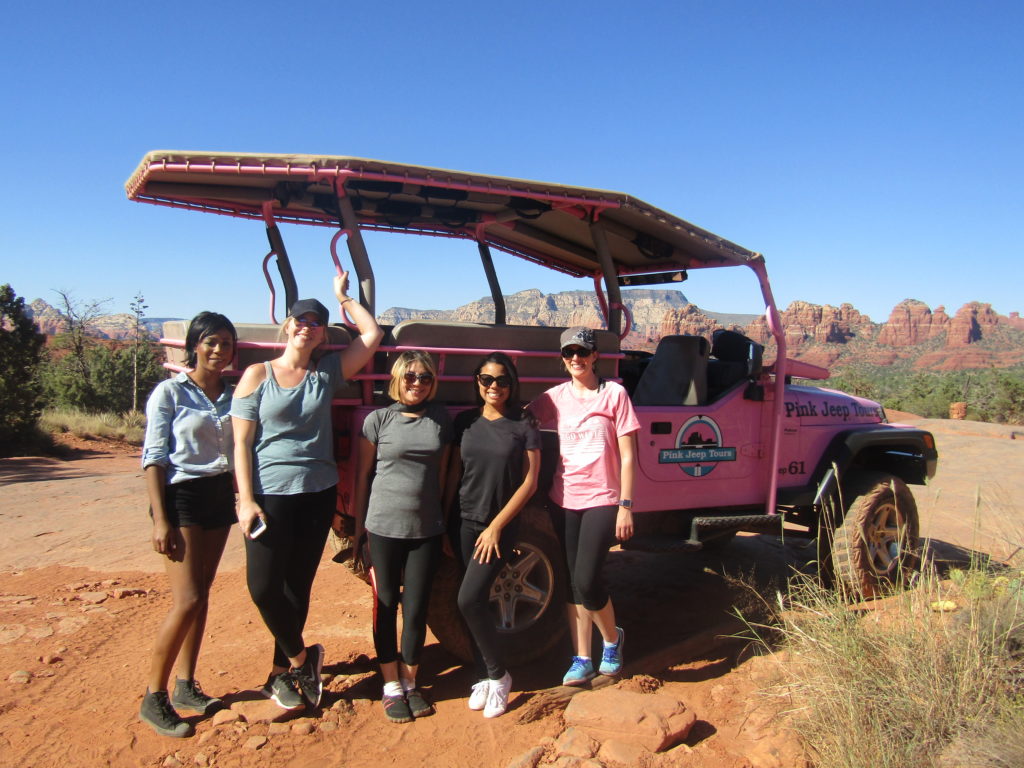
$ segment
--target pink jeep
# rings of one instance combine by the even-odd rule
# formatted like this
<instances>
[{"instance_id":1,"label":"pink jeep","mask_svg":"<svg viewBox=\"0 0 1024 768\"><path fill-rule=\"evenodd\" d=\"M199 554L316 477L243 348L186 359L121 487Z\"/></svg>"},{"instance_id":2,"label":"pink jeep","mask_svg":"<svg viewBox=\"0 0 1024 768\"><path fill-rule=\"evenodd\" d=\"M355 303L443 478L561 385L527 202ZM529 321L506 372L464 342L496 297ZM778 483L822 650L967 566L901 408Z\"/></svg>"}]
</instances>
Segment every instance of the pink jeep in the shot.
<instances>
[{"instance_id":1,"label":"pink jeep","mask_svg":"<svg viewBox=\"0 0 1024 768\"><path fill-rule=\"evenodd\" d=\"M906 484L922 484L935 473L937 454L930 432L888 423L879 404L832 390L791 384L791 378L826 379L828 371L787 358L785 336L769 285L764 258L626 194L347 157L156 152L147 155L125 185L130 200L262 221L271 247L262 262L271 295L271 325L241 325L236 372L276 349L275 290L267 265L274 258L284 295L278 306L289 306L299 294L279 226L280 222L331 228L330 254L338 266L337 243L344 236L364 306L375 313L375 278L361 233L370 230L475 240L495 307L493 324L408 320L387 328L381 351L335 403L336 456L339 468L338 533L342 534L352 483L353 441L367 412L386 403L382 391L394 354L406 348L428 349L438 358L441 382L438 398L457 410L473 403L470 372L484 353L502 349L517 361L526 401L564 378L558 351L559 327L509 326L490 251L495 248L552 269L592 280L607 324L598 334L604 375L621 380L630 392L641 423L634 507L638 534L625 545L631 549L686 552L725 544L739 531L779 532L818 539L819 565L849 589L869 596L916 564L919 526L915 502ZM776 344L775 362L765 365L762 346L736 332L720 331L711 340L694 336L665 336L653 355L619 349L630 325L621 286L680 283L690 271L716 267L748 267L761 287L767 324ZM558 640L564 627L564 582L557 566L559 549L543 506L544 490L523 513L526 519L516 551L493 585L494 620L507 640L509 659L521 664L542 654ZM468 641L455 605L458 573L451 563L440 575L431 608L431 628L444 646L468 659ZM181 370L184 323L165 326L171 370ZM343 346L352 337L342 323L330 329L332 343ZM557 452L557 445L545 444L547 459Z\"/></svg>"}]
</instances>

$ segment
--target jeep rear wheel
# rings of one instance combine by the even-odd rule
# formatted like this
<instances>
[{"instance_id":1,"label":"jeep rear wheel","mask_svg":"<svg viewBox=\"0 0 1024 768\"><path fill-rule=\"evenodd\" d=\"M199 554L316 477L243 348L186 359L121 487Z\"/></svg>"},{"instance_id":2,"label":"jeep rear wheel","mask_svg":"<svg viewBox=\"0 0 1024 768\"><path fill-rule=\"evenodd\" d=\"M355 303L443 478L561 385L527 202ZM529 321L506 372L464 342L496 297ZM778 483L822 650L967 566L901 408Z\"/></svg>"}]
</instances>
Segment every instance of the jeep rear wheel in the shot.
<instances>
[{"instance_id":1,"label":"jeep rear wheel","mask_svg":"<svg viewBox=\"0 0 1024 768\"><path fill-rule=\"evenodd\" d=\"M564 569L560 564L562 555L560 546L551 529L546 512L539 507L531 506L522 512L519 534L514 550L492 584L489 603L491 615L497 629L502 661L509 666L524 665L543 655L559 641L567 628ZM430 629L444 648L464 661L472 661L472 645L469 633L458 609L457 598L462 573L456 561L445 557L434 582L428 614Z\"/></svg>"},{"instance_id":2,"label":"jeep rear wheel","mask_svg":"<svg viewBox=\"0 0 1024 768\"><path fill-rule=\"evenodd\" d=\"M831 567L833 577L856 596L872 597L897 584L919 566L919 521L916 503L909 489L900 478L879 471L858 471L850 474L843 486L842 500L847 511L835 531L832 544Z\"/></svg>"}]
</instances>

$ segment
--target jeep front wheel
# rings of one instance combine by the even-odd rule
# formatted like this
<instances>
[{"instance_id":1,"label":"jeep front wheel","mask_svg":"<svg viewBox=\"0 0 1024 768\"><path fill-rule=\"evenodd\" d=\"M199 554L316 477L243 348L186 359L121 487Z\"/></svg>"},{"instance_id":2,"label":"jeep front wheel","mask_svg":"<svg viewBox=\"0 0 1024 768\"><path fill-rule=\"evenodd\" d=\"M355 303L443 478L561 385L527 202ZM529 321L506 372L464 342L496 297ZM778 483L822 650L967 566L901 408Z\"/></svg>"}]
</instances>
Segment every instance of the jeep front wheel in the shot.
<instances>
[{"instance_id":1,"label":"jeep front wheel","mask_svg":"<svg viewBox=\"0 0 1024 768\"><path fill-rule=\"evenodd\" d=\"M513 551L492 583L489 602L491 616L497 629L502 661L509 666L521 666L541 657L559 641L567 629L564 569L560 564L562 555L560 546L552 531L545 510L531 505L522 512L518 538ZM472 661L471 638L458 608L457 597L461 579L461 570L453 558L444 558L434 582L428 616L430 629L444 648L464 661Z\"/></svg>"},{"instance_id":2,"label":"jeep front wheel","mask_svg":"<svg viewBox=\"0 0 1024 768\"><path fill-rule=\"evenodd\" d=\"M833 576L854 594L870 598L898 583L919 566L919 521L916 503L909 489L901 479L887 473L875 471L857 471L850 473L843 485L842 499L846 512L833 537L831 563Z\"/></svg>"}]
</instances>

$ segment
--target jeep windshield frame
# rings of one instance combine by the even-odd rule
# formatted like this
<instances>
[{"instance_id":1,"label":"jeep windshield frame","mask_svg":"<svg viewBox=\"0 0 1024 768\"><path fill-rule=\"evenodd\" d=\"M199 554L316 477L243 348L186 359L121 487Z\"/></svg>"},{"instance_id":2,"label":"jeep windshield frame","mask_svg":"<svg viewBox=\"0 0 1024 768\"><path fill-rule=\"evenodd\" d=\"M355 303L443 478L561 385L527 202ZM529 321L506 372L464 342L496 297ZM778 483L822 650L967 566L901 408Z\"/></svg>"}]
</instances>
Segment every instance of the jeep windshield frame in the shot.
<instances>
[{"instance_id":1,"label":"jeep windshield frame","mask_svg":"<svg viewBox=\"0 0 1024 768\"><path fill-rule=\"evenodd\" d=\"M275 255L288 306L299 297L278 222L335 228L331 254L340 269L335 245L344 234L358 283L360 303L375 315L375 276L360 232L367 230L475 240L495 304L495 325L505 323L504 302L490 256L493 248L574 277L592 277L608 329L624 337L620 281L631 276L668 281L685 279L687 270L745 265L755 272L764 301L767 326L776 343L776 360L769 372L774 374L774 409L768 467L777 466L787 369L786 346L781 320L771 291L763 257L635 197L618 192L342 156L156 151L146 154L125 185L128 198L138 202L264 221L270 246L264 265ZM775 514L776 473L769 470L766 512ZM273 307L273 287L267 273Z\"/></svg>"}]
</instances>

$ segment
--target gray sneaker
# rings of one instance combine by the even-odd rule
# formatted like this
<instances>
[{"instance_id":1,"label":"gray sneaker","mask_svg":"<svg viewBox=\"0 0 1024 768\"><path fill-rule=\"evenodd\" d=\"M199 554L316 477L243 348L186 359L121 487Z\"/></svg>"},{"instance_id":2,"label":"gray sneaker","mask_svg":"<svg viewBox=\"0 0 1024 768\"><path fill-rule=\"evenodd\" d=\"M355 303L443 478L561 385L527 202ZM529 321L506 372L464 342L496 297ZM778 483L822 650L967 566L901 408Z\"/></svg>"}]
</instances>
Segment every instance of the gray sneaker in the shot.
<instances>
[{"instance_id":1,"label":"gray sneaker","mask_svg":"<svg viewBox=\"0 0 1024 768\"><path fill-rule=\"evenodd\" d=\"M173 706L178 709L183 709L197 712L204 715L223 708L223 702L218 698L209 696L204 693L196 680L190 680L176 679L175 687L170 699Z\"/></svg>"},{"instance_id":2,"label":"gray sneaker","mask_svg":"<svg viewBox=\"0 0 1024 768\"><path fill-rule=\"evenodd\" d=\"M294 676L289 672L270 675L261 691L263 695L272 700L281 708L287 710L295 710L304 707L304 702L302 696L299 692Z\"/></svg>"},{"instance_id":3,"label":"gray sneaker","mask_svg":"<svg viewBox=\"0 0 1024 768\"><path fill-rule=\"evenodd\" d=\"M166 691L151 692L147 689L141 704L139 716L141 720L149 725L160 735L177 738L189 737L193 734L193 726L181 718L171 704Z\"/></svg>"},{"instance_id":4,"label":"gray sneaker","mask_svg":"<svg viewBox=\"0 0 1024 768\"><path fill-rule=\"evenodd\" d=\"M301 667L292 669L291 673L295 678L305 699L314 707L319 706L322 694L323 686L321 675L324 657L323 645L315 644L306 648L306 659Z\"/></svg>"}]
</instances>

